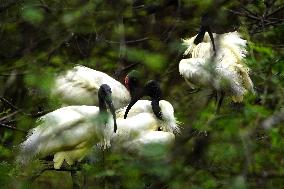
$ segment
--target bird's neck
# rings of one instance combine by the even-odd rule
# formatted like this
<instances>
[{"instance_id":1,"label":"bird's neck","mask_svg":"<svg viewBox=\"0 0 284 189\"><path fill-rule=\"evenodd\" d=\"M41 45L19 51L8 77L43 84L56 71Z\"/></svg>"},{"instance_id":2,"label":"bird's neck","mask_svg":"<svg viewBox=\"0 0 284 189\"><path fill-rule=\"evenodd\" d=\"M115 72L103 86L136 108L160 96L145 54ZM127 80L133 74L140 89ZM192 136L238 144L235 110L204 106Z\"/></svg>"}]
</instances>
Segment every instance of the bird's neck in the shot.
<instances>
[{"instance_id":1,"label":"bird's neck","mask_svg":"<svg viewBox=\"0 0 284 189\"><path fill-rule=\"evenodd\" d=\"M163 118L160 106L159 105L159 100L161 99L155 99L157 98L153 99L152 97L152 101L151 104L153 112L158 119L163 120Z\"/></svg>"},{"instance_id":2,"label":"bird's neck","mask_svg":"<svg viewBox=\"0 0 284 189\"><path fill-rule=\"evenodd\" d=\"M107 109L105 101L102 97L99 97L99 110L101 113L106 112L107 112Z\"/></svg>"}]
</instances>

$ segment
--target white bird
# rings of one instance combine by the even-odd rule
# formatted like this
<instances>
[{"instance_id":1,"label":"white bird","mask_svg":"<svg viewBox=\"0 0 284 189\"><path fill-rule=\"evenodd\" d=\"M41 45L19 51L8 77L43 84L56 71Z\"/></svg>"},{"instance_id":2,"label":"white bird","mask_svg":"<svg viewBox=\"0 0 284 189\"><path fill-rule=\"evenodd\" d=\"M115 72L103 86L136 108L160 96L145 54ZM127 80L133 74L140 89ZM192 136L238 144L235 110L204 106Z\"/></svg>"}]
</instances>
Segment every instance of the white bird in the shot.
<instances>
[{"instance_id":1,"label":"white bird","mask_svg":"<svg viewBox=\"0 0 284 189\"><path fill-rule=\"evenodd\" d=\"M201 87L202 88L210 88L219 93L221 93L220 97L218 101L217 111L218 113L224 96L226 95L230 96L233 102L242 102L245 94L250 91L253 92L253 83L249 75L249 69L244 60L246 53L246 40L242 39L239 33L237 31L223 34L215 34L211 35L216 39L216 51L214 51L214 46L210 42L210 35L204 33L204 37L197 45L194 41L198 35L183 41L187 48L183 55L191 55L192 58L182 59L179 64L179 71L191 88Z\"/></svg>"},{"instance_id":2,"label":"white bird","mask_svg":"<svg viewBox=\"0 0 284 189\"><path fill-rule=\"evenodd\" d=\"M41 117L39 120L40 125L31 130L25 141L21 145L21 152L18 157L18 161L27 164L32 158L43 157L50 155L54 155L54 168L59 169L65 159L70 166L76 161L81 161L90 150L93 145L97 143L103 143L107 146L112 136L112 126L114 126L115 133L117 128L115 111L112 103L111 96L112 92L109 86L105 84L102 84L98 91L99 107L93 106L69 106L58 109ZM111 114L107 112L107 105L111 112ZM110 117L112 113L113 119Z\"/></svg>"},{"instance_id":3,"label":"white bird","mask_svg":"<svg viewBox=\"0 0 284 189\"><path fill-rule=\"evenodd\" d=\"M112 97L115 110L121 108L128 104L130 100L130 96L129 92L125 86L105 73L86 67L78 65L64 74L58 76L55 80L55 84L51 91L52 96L57 97L63 104L68 105L98 105L98 99L96 99L99 88L103 83L109 85L112 90ZM126 77L126 81L128 85L132 85L128 88L134 91L138 84L136 77L139 74L134 74L132 73Z\"/></svg>"},{"instance_id":4,"label":"white bird","mask_svg":"<svg viewBox=\"0 0 284 189\"><path fill-rule=\"evenodd\" d=\"M179 123L176 119L174 115L174 109L172 105L167 101L161 100L161 90L158 82L152 80L147 83L142 94L146 95L151 97L151 101L145 100L133 99L128 106L122 109L116 111L116 114L118 122L118 128L117 133L114 133L112 141L116 144L121 144L117 147L123 147L129 150L139 152L145 148L150 148L149 146L157 144L162 146L167 147L173 144L175 136L174 134L180 133Z\"/></svg>"}]
</instances>

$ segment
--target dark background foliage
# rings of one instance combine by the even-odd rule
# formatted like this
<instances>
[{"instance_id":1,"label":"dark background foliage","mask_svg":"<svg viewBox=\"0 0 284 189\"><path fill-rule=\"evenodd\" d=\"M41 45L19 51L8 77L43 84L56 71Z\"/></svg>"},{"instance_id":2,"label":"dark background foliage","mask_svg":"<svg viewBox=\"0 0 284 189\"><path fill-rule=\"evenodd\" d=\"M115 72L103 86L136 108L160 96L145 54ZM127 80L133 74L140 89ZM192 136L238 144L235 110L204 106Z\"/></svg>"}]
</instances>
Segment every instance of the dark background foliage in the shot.
<instances>
[{"instance_id":1,"label":"dark background foliage","mask_svg":"<svg viewBox=\"0 0 284 189\"><path fill-rule=\"evenodd\" d=\"M68 171L46 171L34 181L31 186L25 186L24 181L35 168L25 170L17 169L13 163L17 152L17 145L25 138L25 131L35 126L35 121L38 113L57 109L56 100L50 99L49 92L53 85L53 80L56 75L78 64L102 71L122 81L129 70L136 69L142 72L145 80L156 79L161 83L164 98L174 104L176 117L182 122L182 134L176 137L176 143L166 159L151 159L132 156L131 154L105 152L103 160L93 164L85 164L81 167L87 174L88 179L86 185L90 188L233 188L237 189L252 188L284 188L283 130L284 68L283 57L284 5L282 0L246 0L235 1L207 0L203 1L191 0L161 0L157 1L139 0L95 0L65 0L61 1L49 0L0 0L0 93L2 98L0 118L0 187L7 188L70 188L72 184ZM194 94L189 94L187 85L178 72L178 64L182 57L181 38L187 38L197 34L200 24L200 18L206 12L212 19L210 23L213 32L221 33L238 30L248 42L248 54L246 61L251 69L251 76L257 93L247 95L242 105L233 105L227 98L218 116L214 114L215 106L214 102L204 106L208 95L207 90Z\"/></svg>"}]
</instances>

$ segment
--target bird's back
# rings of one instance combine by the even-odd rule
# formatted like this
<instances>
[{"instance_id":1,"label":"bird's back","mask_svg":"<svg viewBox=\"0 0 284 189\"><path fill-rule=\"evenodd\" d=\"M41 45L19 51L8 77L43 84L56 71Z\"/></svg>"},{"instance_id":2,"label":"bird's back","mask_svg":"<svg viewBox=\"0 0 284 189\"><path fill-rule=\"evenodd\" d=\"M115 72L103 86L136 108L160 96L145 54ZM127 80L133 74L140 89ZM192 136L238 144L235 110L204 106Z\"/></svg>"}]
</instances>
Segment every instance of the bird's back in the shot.
<instances>
[{"instance_id":1,"label":"bird's back","mask_svg":"<svg viewBox=\"0 0 284 189\"><path fill-rule=\"evenodd\" d=\"M118 133L114 134L114 138L120 138L123 140L128 139L134 137L139 134L146 131L151 131L158 130L159 124L159 123L155 117L155 115L151 113L147 112L143 112L136 115L131 116L126 119L122 118L118 118L117 121L117 128L118 126L117 132Z\"/></svg>"},{"instance_id":2,"label":"bird's back","mask_svg":"<svg viewBox=\"0 0 284 189\"><path fill-rule=\"evenodd\" d=\"M43 157L47 155L51 155L57 152L66 150L71 149L93 137L95 138L96 131L95 122L93 118L97 116L99 112L99 108L94 106L69 106L67 107L63 107L45 115L38 120L38 126L30 130L26 140L21 144L21 154L24 162L30 159L35 156Z\"/></svg>"},{"instance_id":3,"label":"bird's back","mask_svg":"<svg viewBox=\"0 0 284 189\"><path fill-rule=\"evenodd\" d=\"M65 74L60 76L56 79L54 88L51 93L56 96L66 104L89 105L98 105L98 100L97 96L99 87L103 84L108 84L112 90L112 96L113 102L115 109L117 109L125 106L129 103L130 99L130 95L126 88L122 84L106 74L102 72L95 70L82 66L76 66Z\"/></svg>"}]
</instances>

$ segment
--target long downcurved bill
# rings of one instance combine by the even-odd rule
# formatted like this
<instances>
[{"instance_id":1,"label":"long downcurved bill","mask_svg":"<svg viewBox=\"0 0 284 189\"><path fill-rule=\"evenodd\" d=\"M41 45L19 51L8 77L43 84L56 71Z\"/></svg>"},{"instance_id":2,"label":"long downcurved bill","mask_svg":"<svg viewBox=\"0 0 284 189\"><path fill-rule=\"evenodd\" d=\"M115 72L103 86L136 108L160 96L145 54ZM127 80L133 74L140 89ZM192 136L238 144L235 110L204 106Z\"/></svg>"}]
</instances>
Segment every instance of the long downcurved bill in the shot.
<instances>
[{"instance_id":1,"label":"long downcurved bill","mask_svg":"<svg viewBox=\"0 0 284 189\"><path fill-rule=\"evenodd\" d=\"M124 119L126 119L129 112L132 107L140 98L135 98L131 99L131 101L127 107L124 115Z\"/></svg>"},{"instance_id":2,"label":"long downcurved bill","mask_svg":"<svg viewBox=\"0 0 284 189\"><path fill-rule=\"evenodd\" d=\"M113 104L111 98L106 98L106 103L108 106L113 117L114 123L114 131L116 134L117 129L117 125L116 118L115 109Z\"/></svg>"},{"instance_id":3,"label":"long downcurved bill","mask_svg":"<svg viewBox=\"0 0 284 189\"><path fill-rule=\"evenodd\" d=\"M216 52L216 50L214 40L213 35L209 26L201 26L199 31L194 41L194 45L195 43L196 45L202 42L204 38L205 32L208 32L210 39L211 40L214 52Z\"/></svg>"}]
</instances>

